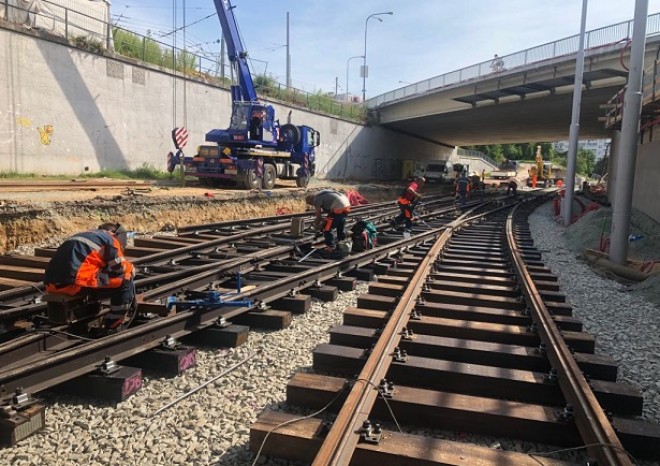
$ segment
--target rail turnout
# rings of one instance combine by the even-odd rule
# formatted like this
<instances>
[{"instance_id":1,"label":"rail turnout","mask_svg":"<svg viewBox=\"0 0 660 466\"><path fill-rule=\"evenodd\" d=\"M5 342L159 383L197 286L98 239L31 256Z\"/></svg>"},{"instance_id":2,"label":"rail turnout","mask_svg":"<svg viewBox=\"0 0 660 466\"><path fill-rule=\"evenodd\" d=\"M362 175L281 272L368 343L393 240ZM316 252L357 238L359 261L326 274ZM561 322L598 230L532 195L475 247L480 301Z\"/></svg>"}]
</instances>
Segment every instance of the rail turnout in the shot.
<instances>
[{"instance_id":1,"label":"rail turnout","mask_svg":"<svg viewBox=\"0 0 660 466\"><path fill-rule=\"evenodd\" d=\"M403 238L387 225L398 209L389 202L354 208L348 222L367 217L379 227L379 246L338 260L314 254L320 239L305 226L309 213L192 226L180 229L177 236L138 237L125 253L136 266L137 315L127 330L101 335L96 326L106 304L80 299L54 306L45 299L40 280L54 249L38 248L33 256L0 256L0 442L11 446L46 426L45 409L38 392L49 389L122 401L143 387L141 368L155 367L177 375L195 366L195 345L237 346L246 341L249 328L281 329L289 325L293 314L305 313L314 297L327 301L336 299L338 291L354 291L357 280L369 281L369 293L359 296L356 307L345 310L343 324L330 329L329 343L319 344L313 354L313 371L296 373L288 383L286 405L309 411L309 416L265 409L250 430L250 447L258 459L262 455L298 460L317 465L380 464L571 464L555 455L497 449L459 441L461 435L421 436L419 427L546 444L542 450L579 449L602 465L633 465L632 457L659 458L660 426L641 421L643 394L618 380L614 360L594 354L596 340L583 329L531 239L525 218L545 198L531 195L522 202L490 194L459 209L450 197L430 196L411 238Z\"/></svg>"}]
</instances>

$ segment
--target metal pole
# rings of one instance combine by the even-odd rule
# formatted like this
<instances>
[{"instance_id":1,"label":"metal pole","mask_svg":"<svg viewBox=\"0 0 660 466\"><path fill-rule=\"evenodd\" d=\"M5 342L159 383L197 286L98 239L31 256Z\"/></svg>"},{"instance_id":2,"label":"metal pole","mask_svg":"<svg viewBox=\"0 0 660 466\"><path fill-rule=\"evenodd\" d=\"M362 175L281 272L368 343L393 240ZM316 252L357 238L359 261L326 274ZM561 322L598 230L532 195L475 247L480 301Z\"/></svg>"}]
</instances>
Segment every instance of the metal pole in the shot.
<instances>
[{"instance_id":1,"label":"metal pole","mask_svg":"<svg viewBox=\"0 0 660 466\"><path fill-rule=\"evenodd\" d=\"M636 0L628 81L628 87L625 93L621 135L617 160L617 178L614 198L609 259L618 264L625 264L627 259L632 202L634 176L638 142L642 96L642 87L645 47L648 0Z\"/></svg>"},{"instance_id":2,"label":"metal pole","mask_svg":"<svg viewBox=\"0 0 660 466\"><path fill-rule=\"evenodd\" d=\"M363 83L363 87L362 92L363 102L367 101L366 100L366 85L367 65L366 61L367 55L367 31L368 21L373 15L367 17L365 24L365 33L364 42L363 65L362 71Z\"/></svg>"},{"instance_id":3,"label":"metal pole","mask_svg":"<svg viewBox=\"0 0 660 466\"><path fill-rule=\"evenodd\" d=\"M241 366L258 354L259 354L263 351L258 349L258 351L249 355L241 361L225 370L216 376L212 378L193 389L183 394L177 398L173 401L167 404L160 408L149 416L151 418L157 415L167 409L173 406L182 400L186 398L200 390L206 386Z\"/></svg>"},{"instance_id":4,"label":"metal pole","mask_svg":"<svg viewBox=\"0 0 660 466\"><path fill-rule=\"evenodd\" d=\"M578 139L579 135L579 124L582 86L584 66L584 43L586 23L587 7L587 0L583 0L578 52L576 60L576 68L573 94L572 115L572 119L569 136L569 148L567 158L567 169L565 183L565 195L562 212L563 224L566 226L570 225L572 216L572 209L575 185L575 177Z\"/></svg>"},{"instance_id":5,"label":"metal pole","mask_svg":"<svg viewBox=\"0 0 660 466\"><path fill-rule=\"evenodd\" d=\"M350 61L350 57L347 62L346 75L345 94L345 102L350 102L349 89L349 69Z\"/></svg>"},{"instance_id":6,"label":"metal pole","mask_svg":"<svg viewBox=\"0 0 660 466\"><path fill-rule=\"evenodd\" d=\"M352 56L354 57L350 57L347 61L346 80L345 93L346 91L346 101L348 102L350 101L349 86L349 73L350 61L355 58L364 58L364 56Z\"/></svg>"},{"instance_id":7,"label":"metal pole","mask_svg":"<svg viewBox=\"0 0 660 466\"><path fill-rule=\"evenodd\" d=\"M364 41L363 68L362 72L363 82L363 87L362 92L363 102L367 101L366 100L366 78L368 74L367 69L367 34L368 22L373 16L381 22L384 21L380 18L377 17L380 15L393 15L393 12L384 12L372 14L367 17L365 21L365 36Z\"/></svg>"},{"instance_id":8,"label":"metal pole","mask_svg":"<svg viewBox=\"0 0 660 466\"><path fill-rule=\"evenodd\" d=\"M287 12L286 19L286 84L289 89L292 85L291 80L291 63L290 48L289 25L289 12Z\"/></svg>"}]
</instances>

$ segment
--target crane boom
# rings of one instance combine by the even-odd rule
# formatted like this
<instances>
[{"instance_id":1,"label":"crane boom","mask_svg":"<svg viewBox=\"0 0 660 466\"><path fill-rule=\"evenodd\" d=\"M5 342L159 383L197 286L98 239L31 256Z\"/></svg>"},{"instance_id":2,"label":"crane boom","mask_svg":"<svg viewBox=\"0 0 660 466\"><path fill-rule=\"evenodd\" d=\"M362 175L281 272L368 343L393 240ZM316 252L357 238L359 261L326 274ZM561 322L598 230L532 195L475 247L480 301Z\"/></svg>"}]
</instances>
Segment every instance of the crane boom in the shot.
<instances>
[{"instance_id":1,"label":"crane boom","mask_svg":"<svg viewBox=\"0 0 660 466\"><path fill-rule=\"evenodd\" d=\"M307 125L280 124L275 115L275 110L272 105L259 101L252 79L247 59L247 52L241 40L231 0L214 0L236 82L231 84L232 112L229 126L225 129L211 129L205 135L205 144L199 146L193 158L184 155L178 137L185 128L177 128L171 133L177 152L168 154L168 171L173 172L177 164L183 164L185 175L196 177L209 186L219 186L225 182L251 189L273 189L277 178L295 180L298 187L306 187L310 177L315 174L315 149L320 143L320 133Z\"/></svg>"},{"instance_id":2,"label":"crane boom","mask_svg":"<svg viewBox=\"0 0 660 466\"><path fill-rule=\"evenodd\" d=\"M256 91L252 80L247 58L248 55L239 35L237 23L233 11L234 7L229 0L214 0L215 5L223 33L224 39L227 44L228 56L239 82L239 86L232 86L232 99L237 100L248 101L253 102L258 100Z\"/></svg>"}]
</instances>

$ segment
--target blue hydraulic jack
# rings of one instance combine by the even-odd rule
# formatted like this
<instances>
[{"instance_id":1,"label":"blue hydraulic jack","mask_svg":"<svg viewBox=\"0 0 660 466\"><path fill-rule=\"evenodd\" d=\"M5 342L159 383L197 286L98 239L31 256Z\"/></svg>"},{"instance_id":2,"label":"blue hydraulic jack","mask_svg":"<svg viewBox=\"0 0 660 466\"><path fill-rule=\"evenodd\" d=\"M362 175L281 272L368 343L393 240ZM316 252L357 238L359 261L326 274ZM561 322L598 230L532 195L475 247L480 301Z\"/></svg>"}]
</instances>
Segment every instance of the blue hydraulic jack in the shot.
<instances>
[{"instance_id":1,"label":"blue hydraulic jack","mask_svg":"<svg viewBox=\"0 0 660 466\"><path fill-rule=\"evenodd\" d=\"M217 291L212 291L198 292L192 291L186 292L187 296L194 296L198 299L184 300L178 300L177 296L171 296L167 298L166 305L167 310L171 310L175 305L178 310L183 310L193 308L211 309L221 307L231 306L233 307L240 306L253 307L254 301L250 299L231 300L231 297L241 294L241 274L237 272L237 283L235 292L222 293Z\"/></svg>"}]
</instances>

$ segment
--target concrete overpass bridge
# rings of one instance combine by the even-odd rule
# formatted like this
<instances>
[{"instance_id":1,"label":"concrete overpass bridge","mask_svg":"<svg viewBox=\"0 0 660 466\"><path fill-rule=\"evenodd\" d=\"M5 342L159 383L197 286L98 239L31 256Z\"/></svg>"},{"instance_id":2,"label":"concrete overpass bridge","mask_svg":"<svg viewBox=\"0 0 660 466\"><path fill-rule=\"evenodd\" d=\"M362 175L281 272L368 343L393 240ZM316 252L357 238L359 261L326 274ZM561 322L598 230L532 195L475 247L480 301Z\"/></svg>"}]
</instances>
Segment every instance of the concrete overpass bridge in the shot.
<instances>
[{"instance_id":1,"label":"concrete overpass bridge","mask_svg":"<svg viewBox=\"0 0 660 466\"><path fill-rule=\"evenodd\" d=\"M373 117L381 126L433 142L451 146L562 140L568 139L579 35L570 37L501 57L502 64L483 62L395 90L371 99L367 103ZM585 39L585 62L580 127L580 138L606 138L611 136L611 130L606 129L602 121L605 111L602 106L626 84L628 72L624 66L627 61L629 39L632 35L632 20L587 32ZM660 53L660 13L648 16L645 64L653 63Z\"/></svg>"}]
</instances>

